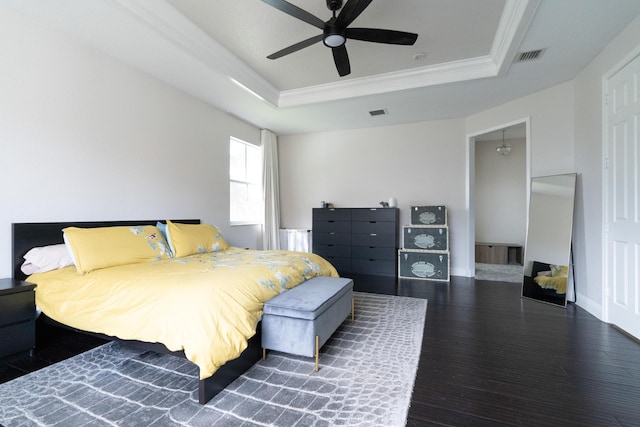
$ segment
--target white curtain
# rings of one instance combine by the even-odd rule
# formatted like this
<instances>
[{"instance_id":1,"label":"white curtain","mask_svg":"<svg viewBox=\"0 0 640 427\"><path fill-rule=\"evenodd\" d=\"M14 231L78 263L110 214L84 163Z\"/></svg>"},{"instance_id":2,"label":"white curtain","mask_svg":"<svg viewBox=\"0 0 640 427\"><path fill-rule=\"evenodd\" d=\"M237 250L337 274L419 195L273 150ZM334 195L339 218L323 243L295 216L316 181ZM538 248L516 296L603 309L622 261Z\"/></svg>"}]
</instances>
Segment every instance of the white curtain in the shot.
<instances>
[{"instance_id":1,"label":"white curtain","mask_svg":"<svg viewBox=\"0 0 640 427\"><path fill-rule=\"evenodd\" d=\"M263 235L263 249L279 249L279 230L280 226L279 193L278 160L277 137L273 132L263 129L261 132L261 143L263 151L263 185L264 191L265 211Z\"/></svg>"}]
</instances>

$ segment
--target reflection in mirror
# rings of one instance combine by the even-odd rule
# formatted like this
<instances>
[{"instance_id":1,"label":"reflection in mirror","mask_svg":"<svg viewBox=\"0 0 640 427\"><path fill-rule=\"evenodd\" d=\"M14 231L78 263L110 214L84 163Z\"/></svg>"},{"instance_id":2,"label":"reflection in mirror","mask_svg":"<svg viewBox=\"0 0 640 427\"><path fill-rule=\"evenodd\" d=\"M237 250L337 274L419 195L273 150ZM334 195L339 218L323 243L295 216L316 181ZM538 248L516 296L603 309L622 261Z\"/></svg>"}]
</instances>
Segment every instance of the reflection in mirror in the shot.
<instances>
[{"instance_id":1,"label":"reflection in mirror","mask_svg":"<svg viewBox=\"0 0 640 427\"><path fill-rule=\"evenodd\" d=\"M576 174L558 175L532 178L527 233L525 250L524 273L522 296L557 305L566 306L569 281L569 273L574 206Z\"/></svg>"}]
</instances>

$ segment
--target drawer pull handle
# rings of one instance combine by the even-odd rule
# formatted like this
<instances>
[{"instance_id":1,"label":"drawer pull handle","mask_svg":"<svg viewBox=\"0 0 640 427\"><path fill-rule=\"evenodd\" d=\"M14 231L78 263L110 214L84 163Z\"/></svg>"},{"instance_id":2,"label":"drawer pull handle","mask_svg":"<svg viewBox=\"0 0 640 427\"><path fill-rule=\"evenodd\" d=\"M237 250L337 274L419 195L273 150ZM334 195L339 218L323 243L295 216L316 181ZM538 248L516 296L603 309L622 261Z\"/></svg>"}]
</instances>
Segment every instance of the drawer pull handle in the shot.
<instances>
[{"instance_id":1,"label":"drawer pull handle","mask_svg":"<svg viewBox=\"0 0 640 427\"><path fill-rule=\"evenodd\" d=\"M377 236L377 234L375 233L371 233L370 236Z\"/></svg>"},{"instance_id":2,"label":"drawer pull handle","mask_svg":"<svg viewBox=\"0 0 640 427\"><path fill-rule=\"evenodd\" d=\"M336 233L334 232L329 232L330 235L334 235Z\"/></svg>"},{"instance_id":3,"label":"drawer pull handle","mask_svg":"<svg viewBox=\"0 0 640 427\"><path fill-rule=\"evenodd\" d=\"M369 221L369 223L373 224L377 223L377 221Z\"/></svg>"}]
</instances>

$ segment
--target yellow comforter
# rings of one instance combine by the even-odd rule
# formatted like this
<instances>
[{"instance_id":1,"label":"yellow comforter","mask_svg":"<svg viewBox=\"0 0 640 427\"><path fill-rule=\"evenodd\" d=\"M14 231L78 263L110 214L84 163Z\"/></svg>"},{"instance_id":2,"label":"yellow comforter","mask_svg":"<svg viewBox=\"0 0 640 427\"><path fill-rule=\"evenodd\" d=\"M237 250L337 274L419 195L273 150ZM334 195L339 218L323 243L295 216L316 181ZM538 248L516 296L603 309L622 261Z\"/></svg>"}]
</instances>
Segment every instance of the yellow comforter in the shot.
<instances>
[{"instance_id":1,"label":"yellow comforter","mask_svg":"<svg viewBox=\"0 0 640 427\"><path fill-rule=\"evenodd\" d=\"M238 357L247 346L247 340L255 334L265 301L311 277L322 275L337 276L336 268L316 254L284 251L255 251L232 248L226 251L100 269L83 276L77 274L74 266L48 272L31 275L27 280L36 284L36 304L50 318L78 329L100 333L121 338L161 343L173 351L184 350L187 358L199 367L201 379L209 377L224 363Z\"/></svg>"}]
</instances>

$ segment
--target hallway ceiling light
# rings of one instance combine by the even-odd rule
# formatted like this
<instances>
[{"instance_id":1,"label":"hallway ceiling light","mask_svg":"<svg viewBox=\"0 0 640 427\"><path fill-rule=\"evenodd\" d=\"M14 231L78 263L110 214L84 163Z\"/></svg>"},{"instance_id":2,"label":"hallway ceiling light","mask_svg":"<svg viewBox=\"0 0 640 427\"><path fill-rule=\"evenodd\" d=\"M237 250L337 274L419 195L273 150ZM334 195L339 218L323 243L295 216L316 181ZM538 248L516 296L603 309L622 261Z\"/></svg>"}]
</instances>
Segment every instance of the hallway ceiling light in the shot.
<instances>
[{"instance_id":1,"label":"hallway ceiling light","mask_svg":"<svg viewBox=\"0 0 640 427\"><path fill-rule=\"evenodd\" d=\"M505 156L509 154L511 150L511 145L505 143L505 130L502 130L502 145L498 147L497 148L496 150L500 155Z\"/></svg>"}]
</instances>

